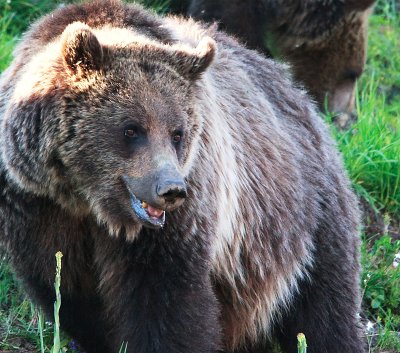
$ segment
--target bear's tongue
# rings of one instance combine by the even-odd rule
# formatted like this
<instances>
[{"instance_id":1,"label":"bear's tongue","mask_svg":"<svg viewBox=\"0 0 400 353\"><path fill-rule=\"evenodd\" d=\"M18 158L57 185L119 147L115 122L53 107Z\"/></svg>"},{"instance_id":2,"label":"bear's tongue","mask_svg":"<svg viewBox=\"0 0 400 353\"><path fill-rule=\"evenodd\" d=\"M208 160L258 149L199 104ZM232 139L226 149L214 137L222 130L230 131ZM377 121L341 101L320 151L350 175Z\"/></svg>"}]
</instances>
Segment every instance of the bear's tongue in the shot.
<instances>
[{"instance_id":1,"label":"bear's tongue","mask_svg":"<svg viewBox=\"0 0 400 353\"><path fill-rule=\"evenodd\" d=\"M161 217L161 216L164 212L163 210L159 209L156 208L149 205L148 205L146 209L146 211L150 217L157 218Z\"/></svg>"}]
</instances>

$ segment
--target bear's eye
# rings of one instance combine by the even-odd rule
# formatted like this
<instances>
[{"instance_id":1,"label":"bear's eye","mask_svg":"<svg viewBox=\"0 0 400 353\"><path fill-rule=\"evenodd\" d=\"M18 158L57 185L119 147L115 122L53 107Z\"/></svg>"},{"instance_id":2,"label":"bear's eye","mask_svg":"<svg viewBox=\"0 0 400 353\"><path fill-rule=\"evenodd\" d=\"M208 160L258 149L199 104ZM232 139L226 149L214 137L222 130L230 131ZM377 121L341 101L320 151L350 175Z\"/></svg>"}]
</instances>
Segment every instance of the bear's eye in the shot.
<instances>
[{"instance_id":1,"label":"bear's eye","mask_svg":"<svg viewBox=\"0 0 400 353\"><path fill-rule=\"evenodd\" d=\"M183 133L180 131L178 131L173 134L172 140L174 144L179 144L181 141L183 137Z\"/></svg>"},{"instance_id":2,"label":"bear's eye","mask_svg":"<svg viewBox=\"0 0 400 353\"><path fill-rule=\"evenodd\" d=\"M129 124L124 127L123 131L125 144L131 149L136 148L140 145L146 142L147 138L147 134L145 129L142 126L133 124Z\"/></svg>"},{"instance_id":3,"label":"bear's eye","mask_svg":"<svg viewBox=\"0 0 400 353\"><path fill-rule=\"evenodd\" d=\"M137 129L133 128L134 127L129 127L124 130L124 133L125 137L130 138L128 139L133 139L138 137L138 133Z\"/></svg>"}]
</instances>

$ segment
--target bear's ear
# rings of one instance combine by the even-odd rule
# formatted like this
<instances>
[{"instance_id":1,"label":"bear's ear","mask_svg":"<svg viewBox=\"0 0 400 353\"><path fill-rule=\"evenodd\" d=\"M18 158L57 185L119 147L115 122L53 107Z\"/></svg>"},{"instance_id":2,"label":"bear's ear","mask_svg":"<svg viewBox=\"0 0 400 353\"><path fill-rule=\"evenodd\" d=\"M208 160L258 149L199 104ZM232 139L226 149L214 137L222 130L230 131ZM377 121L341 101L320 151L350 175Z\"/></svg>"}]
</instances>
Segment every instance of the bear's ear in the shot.
<instances>
[{"instance_id":1,"label":"bear's ear","mask_svg":"<svg viewBox=\"0 0 400 353\"><path fill-rule=\"evenodd\" d=\"M345 3L345 5L346 9L354 11L363 11L367 9L373 5L376 1L377 0L347 0Z\"/></svg>"},{"instance_id":2,"label":"bear's ear","mask_svg":"<svg viewBox=\"0 0 400 353\"><path fill-rule=\"evenodd\" d=\"M79 22L74 22L66 27L62 35L62 54L65 67L73 74L79 77L83 77L90 70L99 70L102 66L104 58L104 51L96 36L86 24Z\"/></svg>"},{"instance_id":3,"label":"bear's ear","mask_svg":"<svg viewBox=\"0 0 400 353\"><path fill-rule=\"evenodd\" d=\"M216 44L214 40L209 37L204 37L200 42L196 48L189 51L183 50L175 50L170 58L170 62L173 67L183 76L191 80L197 79L208 67L212 62L215 56L216 50Z\"/></svg>"}]
</instances>

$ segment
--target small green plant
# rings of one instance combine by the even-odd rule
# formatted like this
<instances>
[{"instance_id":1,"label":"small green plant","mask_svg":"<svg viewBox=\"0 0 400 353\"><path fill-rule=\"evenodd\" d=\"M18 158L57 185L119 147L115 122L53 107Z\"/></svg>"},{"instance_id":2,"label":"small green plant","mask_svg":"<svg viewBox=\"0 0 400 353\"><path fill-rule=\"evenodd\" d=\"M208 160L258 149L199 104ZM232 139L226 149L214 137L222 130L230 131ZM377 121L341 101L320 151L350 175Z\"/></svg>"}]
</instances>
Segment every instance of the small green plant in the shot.
<instances>
[{"instance_id":1,"label":"small green plant","mask_svg":"<svg viewBox=\"0 0 400 353\"><path fill-rule=\"evenodd\" d=\"M126 353L128 345L127 341L126 343L123 342L119 350L119 353Z\"/></svg>"},{"instance_id":2,"label":"small green plant","mask_svg":"<svg viewBox=\"0 0 400 353\"><path fill-rule=\"evenodd\" d=\"M389 236L385 235L374 242L371 249L366 248L369 240L365 238L363 249L363 272L362 281L364 292L364 303L368 307L371 314L375 317L383 317L389 310L394 313L400 312L400 267L397 262L400 252L400 240L395 241Z\"/></svg>"},{"instance_id":3,"label":"small green plant","mask_svg":"<svg viewBox=\"0 0 400 353\"><path fill-rule=\"evenodd\" d=\"M56 260L56 275L55 282L56 300L54 304L54 342L53 346L52 353L61 353L60 332L59 312L61 305L61 295L60 291L61 279L61 262L62 254L60 251L55 254Z\"/></svg>"},{"instance_id":4,"label":"small green plant","mask_svg":"<svg viewBox=\"0 0 400 353\"><path fill-rule=\"evenodd\" d=\"M45 352L44 339L44 332L43 334L44 328L44 320L42 310L39 310L38 317L38 328L40 340L40 352L43 353Z\"/></svg>"},{"instance_id":5,"label":"small green plant","mask_svg":"<svg viewBox=\"0 0 400 353\"><path fill-rule=\"evenodd\" d=\"M303 333L299 333L297 336L298 343L297 348L298 346L298 353L307 353L307 345L305 335Z\"/></svg>"},{"instance_id":6,"label":"small green plant","mask_svg":"<svg viewBox=\"0 0 400 353\"><path fill-rule=\"evenodd\" d=\"M375 345L382 349L395 349L400 352L400 337L398 333L400 329L400 268L399 264L400 254L400 240L393 240L390 236L386 235L374 241L364 238L362 252L362 259L363 271L362 278L363 294L364 314L370 322L371 329L374 325L375 329L367 333L369 343L373 342L372 338L375 337Z\"/></svg>"}]
</instances>

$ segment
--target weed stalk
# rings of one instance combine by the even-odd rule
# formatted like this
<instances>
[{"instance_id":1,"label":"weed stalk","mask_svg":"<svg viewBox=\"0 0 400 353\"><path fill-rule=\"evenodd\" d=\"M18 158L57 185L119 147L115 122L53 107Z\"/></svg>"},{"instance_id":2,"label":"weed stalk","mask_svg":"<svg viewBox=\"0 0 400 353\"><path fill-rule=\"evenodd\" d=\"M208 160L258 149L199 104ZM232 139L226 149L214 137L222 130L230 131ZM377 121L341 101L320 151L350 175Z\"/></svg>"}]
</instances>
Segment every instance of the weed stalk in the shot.
<instances>
[{"instance_id":1,"label":"weed stalk","mask_svg":"<svg viewBox=\"0 0 400 353\"><path fill-rule=\"evenodd\" d=\"M52 353L61 353L60 335L60 331L59 312L61 305L61 295L60 291L61 279L61 262L62 254L59 250L55 255L56 259L56 273L55 282L56 300L54 304L54 323L55 321L54 330L54 341L53 346Z\"/></svg>"},{"instance_id":2,"label":"weed stalk","mask_svg":"<svg viewBox=\"0 0 400 353\"><path fill-rule=\"evenodd\" d=\"M298 344L298 353L307 353L307 345L305 335L303 333L299 333L297 336Z\"/></svg>"}]
</instances>

